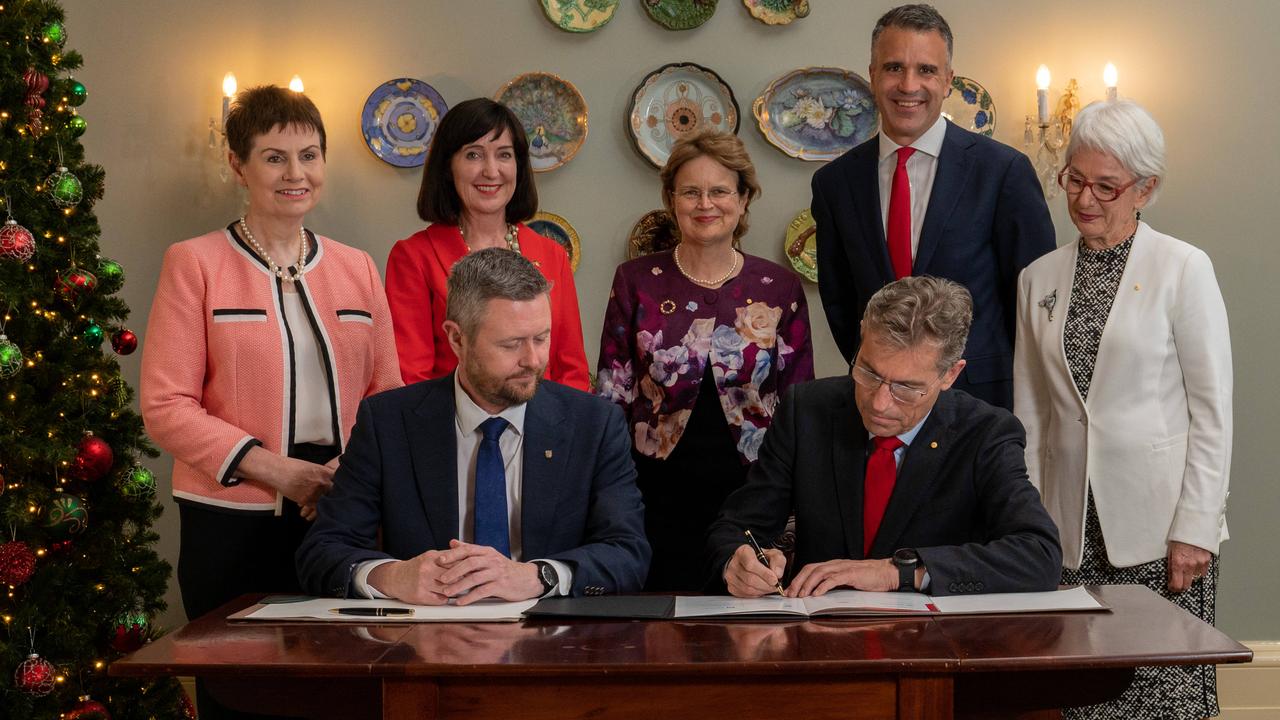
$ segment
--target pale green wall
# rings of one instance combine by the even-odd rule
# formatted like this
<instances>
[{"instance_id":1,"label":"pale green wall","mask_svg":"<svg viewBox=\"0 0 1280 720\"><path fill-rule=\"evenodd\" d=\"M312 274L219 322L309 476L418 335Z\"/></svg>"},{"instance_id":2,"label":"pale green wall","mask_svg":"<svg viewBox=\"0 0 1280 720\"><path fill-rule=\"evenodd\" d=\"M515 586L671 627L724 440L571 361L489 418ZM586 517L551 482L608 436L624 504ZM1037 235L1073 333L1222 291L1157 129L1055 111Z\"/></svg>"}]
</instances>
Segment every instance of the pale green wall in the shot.
<instances>
[{"instance_id":1,"label":"pale green wall","mask_svg":"<svg viewBox=\"0 0 1280 720\"><path fill-rule=\"evenodd\" d=\"M107 196L95 207L103 228L102 251L125 264L129 281L122 294L134 309L132 327L142 335L163 249L170 243L222 226L239 213L235 187L222 184L207 145L209 117L218 111L221 77L230 68L243 84L284 83L298 72L326 118L330 145L328 191L309 226L368 251L382 265L393 242L421 226L413 210L420 173L386 166L362 147L357 117L373 87L393 77L413 76L433 84L450 103L489 94L518 72L550 70L578 85L590 107L589 139L574 161L538 179L543 208L567 217L583 235L584 257L577 279L589 357L593 358L613 267L624 258L626 233L640 214L659 205L656 172L629 147L622 119L633 88L648 72L667 62L696 61L726 78L746 114L740 132L756 162L766 194L755 204L747 251L781 261L781 233L792 216L809 203L809 178L818 165L788 158L765 142L750 120L750 103L773 79L798 66L836 65L865 74L871 26L887 5L850 0L812 0L812 16L784 28L767 27L750 18L738 0L721 0L717 14L703 28L675 34L646 19L639 0L623 0L612 23L593 35L564 34L544 20L537 0L276 1L65 0L69 43L86 57L79 78L88 86L86 150L107 172ZM1274 367L1277 344L1273 280L1280 251L1272 241L1278 150L1274 27L1280 26L1280 4L1266 0L1208 3L1193 0L1141 1L939 0L956 36L954 69L985 84L1001 113L998 139L1021 146L1023 115L1034 110L1033 72L1042 61L1053 69L1056 87L1075 75L1087 100L1101 95L1101 67L1109 58L1119 66L1121 92L1145 103L1165 127L1169 152L1169 179L1160 201L1146 216L1154 227L1203 247L1215 261L1234 329L1237 428L1229 518L1233 539L1224 545L1219 625L1240 640L1280 639L1273 603L1280 590L1269 519L1280 505L1268 439L1280 426ZM821 314L815 287L808 287L820 376L844 369ZM177 513L170 508L161 522L162 552L176 561ZM1074 237L1060 198L1052 208L1062 240ZM127 378L136 382L140 353L121 359ZM168 625L182 621L175 590ZM168 461L155 463L167 495Z\"/></svg>"}]
</instances>

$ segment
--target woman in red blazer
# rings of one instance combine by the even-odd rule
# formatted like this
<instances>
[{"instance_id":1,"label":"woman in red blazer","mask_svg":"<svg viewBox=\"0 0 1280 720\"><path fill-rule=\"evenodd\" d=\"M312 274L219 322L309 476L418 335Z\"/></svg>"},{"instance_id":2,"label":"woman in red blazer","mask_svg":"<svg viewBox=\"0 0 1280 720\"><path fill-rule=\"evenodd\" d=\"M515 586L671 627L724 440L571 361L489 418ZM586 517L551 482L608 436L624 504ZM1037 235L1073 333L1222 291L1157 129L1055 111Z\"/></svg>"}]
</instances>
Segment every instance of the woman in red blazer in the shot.
<instances>
[{"instance_id":1,"label":"woman in red blazer","mask_svg":"<svg viewBox=\"0 0 1280 720\"><path fill-rule=\"evenodd\" d=\"M551 282L552 328L548 379L586 391L590 386L577 298L569 257L560 245L535 233L521 222L537 212L537 197L525 133L517 117L505 106L483 97L456 104L441 120L429 151L417 204L419 216L432 225L395 244L386 265L386 291L393 321L401 374L405 384L450 374L458 363L441 329L446 307L446 281L453 263L470 252L489 247L506 247L529 258Z\"/></svg>"}]
</instances>

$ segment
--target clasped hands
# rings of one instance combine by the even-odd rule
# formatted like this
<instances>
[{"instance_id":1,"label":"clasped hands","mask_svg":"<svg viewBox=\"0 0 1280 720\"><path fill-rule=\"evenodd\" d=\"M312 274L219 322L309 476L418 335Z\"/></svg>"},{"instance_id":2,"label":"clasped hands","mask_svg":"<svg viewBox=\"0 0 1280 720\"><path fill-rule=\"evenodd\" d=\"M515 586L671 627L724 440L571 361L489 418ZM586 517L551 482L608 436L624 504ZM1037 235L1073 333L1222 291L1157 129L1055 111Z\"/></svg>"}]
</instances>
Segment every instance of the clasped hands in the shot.
<instances>
[{"instance_id":1,"label":"clasped hands","mask_svg":"<svg viewBox=\"0 0 1280 720\"><path fill-rule=\"evenodd\" d=\"M450 548L444 551L430 550L408 560L385 563L374 568L367 578L367 583L389 597L408 603L423 605L441 605L453 600L461 607L489 597L514 602L542 595L543 587L534 564L513 561L490 546L470 544L455 539L450 541Z\"/></svg>"},{"instance_id":2,"label":"clasped hands","mask_svg":"<svg viewBox=\"0 0 1280 720\"><path fill-rule=\"evenodd\" d=\"M899 584L899 572L888 559L863 560L847 560L841 559L805 565L785 589L785 596L794 598L820 596L833 589L845 587L868 591L895 591ZM752 598L776 593L776 586L783 576L786 568L785 556L775 548L764 550L770 566L762 565L749 545L744 544L738 547L725 569L723 576L730 594L737 597Z\"/></svg>"}]
</instances>

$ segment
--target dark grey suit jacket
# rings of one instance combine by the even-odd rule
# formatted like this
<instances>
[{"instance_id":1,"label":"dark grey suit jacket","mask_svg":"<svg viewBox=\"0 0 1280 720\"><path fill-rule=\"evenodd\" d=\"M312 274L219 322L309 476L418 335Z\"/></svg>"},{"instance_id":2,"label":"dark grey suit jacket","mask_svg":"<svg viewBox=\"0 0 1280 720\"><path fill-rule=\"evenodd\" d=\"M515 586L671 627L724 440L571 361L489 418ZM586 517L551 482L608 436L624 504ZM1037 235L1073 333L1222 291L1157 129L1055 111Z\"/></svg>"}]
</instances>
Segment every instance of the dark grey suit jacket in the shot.
<instances>
[{"instance_id":1,"label":"dark grey suit jacket","mask_svg":"<svg viewBox=\"0 0 1280 720\"><path fill-rule=\"evenodd\" d=\"M880 527L867 558L887 558L898 548L916 548L931 578L930 594L1033 591L1056 589L1061 573L1061 553L1057 530L1028 479L1024 460L1025 432L1015 416L958 390L942 391L929 417L907 450ZM749 528L762 543L780 536L792 508L796 514L796 546L791 575L804 565L835 559L863 559L863 485L869 440L854 401L854 386L850 377L835 377L794 385L784 396L745 485L727 499L709 533L710 569L722 588L721 572Z\"/></svg>"}]
</instances>

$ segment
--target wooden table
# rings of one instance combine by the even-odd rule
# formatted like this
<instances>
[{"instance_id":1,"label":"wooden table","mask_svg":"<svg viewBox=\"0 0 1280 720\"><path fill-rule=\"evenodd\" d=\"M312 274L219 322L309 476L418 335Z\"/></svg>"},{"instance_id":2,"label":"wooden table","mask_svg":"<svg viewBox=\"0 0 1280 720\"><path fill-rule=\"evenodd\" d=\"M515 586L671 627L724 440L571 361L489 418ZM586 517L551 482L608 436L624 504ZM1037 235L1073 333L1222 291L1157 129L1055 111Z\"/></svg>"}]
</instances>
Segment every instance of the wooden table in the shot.
<instances>
[{"instance_id":1,"label":"wooden table","mask_svg":"<svg viewBox=\"0 0 1280 720\"><path fill-rule=\"evenodd\" d=\"M861 718L1038 717L1037 709L1098 702L1117 696L1131 681L1134 666L1248 662L1251 651L1141 586L1091 588L1112 612L930 618L777 622L536 620L502 624L295 624L229 623L222 618L256 600L247 595L110 665L112 676L196 675L234 708L318 718L595 718Z\"/></svg>"}]
</instances>

